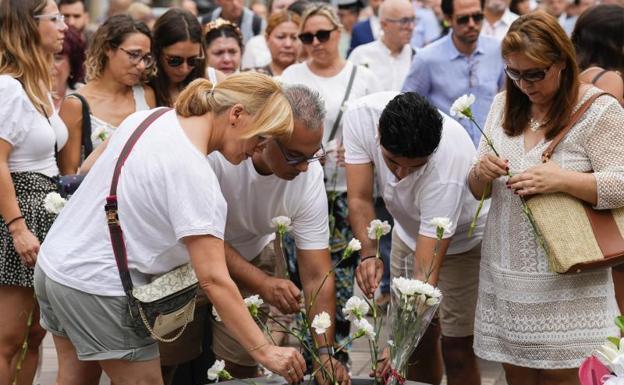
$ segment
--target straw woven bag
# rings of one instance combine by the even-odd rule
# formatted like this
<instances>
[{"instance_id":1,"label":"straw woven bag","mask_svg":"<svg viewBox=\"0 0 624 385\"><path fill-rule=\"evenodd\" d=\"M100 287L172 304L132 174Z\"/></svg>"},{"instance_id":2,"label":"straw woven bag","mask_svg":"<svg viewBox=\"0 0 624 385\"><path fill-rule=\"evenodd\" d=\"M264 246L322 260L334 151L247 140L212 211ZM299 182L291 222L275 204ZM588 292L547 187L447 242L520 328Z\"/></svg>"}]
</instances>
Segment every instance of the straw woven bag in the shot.
<instances>
[{"instance_id":1,"label":"straw woven bag","mask_svg":"<svg viewBox=\"0 0 624 385\"><path fill-rule=\"evenodd\" d=\"M558 273L576 273L592 269L610 267L624 263L624 208L608 210L595 210L588 204L566 193L556 193L535 195L528 199L527 203L532 212L536 223L545 241L550 265L552 270ZM549 146L542 154L542 163L549 161L555 148L586 111L596 98L607 94L599 93L588 99L575 113L566 127L554 138Z\"/></svg>"}]
</instances>

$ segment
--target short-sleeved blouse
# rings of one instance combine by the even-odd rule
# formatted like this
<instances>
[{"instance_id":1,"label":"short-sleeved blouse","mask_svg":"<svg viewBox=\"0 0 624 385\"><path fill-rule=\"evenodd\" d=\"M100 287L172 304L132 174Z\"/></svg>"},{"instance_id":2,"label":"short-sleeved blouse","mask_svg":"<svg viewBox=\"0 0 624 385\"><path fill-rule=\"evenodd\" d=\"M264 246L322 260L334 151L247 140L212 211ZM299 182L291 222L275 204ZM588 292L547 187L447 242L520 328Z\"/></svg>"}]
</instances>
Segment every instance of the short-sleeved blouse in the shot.
<instances>
[{"instance_id":1,"label":"short-sleeved blouse","mask_svg":"<svg viewBox=\"0 0 624 385\"><path fill-rule=\"evenodd\" d=\"M550 271L546 255L536 241L532 228L522 212L519 197L511 193L505 186L506 178L499 178L493 182L492 199L483 241L478 304L476 313L474 346L476 354L485 359L533 368L553 369L578 367L584 358L603 343L607 336L619 334L613 320L619 312L616 304L610 268L571 275L560 275ZM624 111L613 97L600 96L559 145L552 158L561 168L582 172L593 171L597 181L598 198L597 209L624 207ZM509 137L502 130L505 96L504 91L495 98L484 128L502 157L508 159L511 173L517 174L541 163L541 155L550 142L544 140L526 153L524 149L524 135ZM577 106L599 90L592 87L584 96ZM482 137L479 150L481 156L489 150Z\"/></svg>"}]
</instances>

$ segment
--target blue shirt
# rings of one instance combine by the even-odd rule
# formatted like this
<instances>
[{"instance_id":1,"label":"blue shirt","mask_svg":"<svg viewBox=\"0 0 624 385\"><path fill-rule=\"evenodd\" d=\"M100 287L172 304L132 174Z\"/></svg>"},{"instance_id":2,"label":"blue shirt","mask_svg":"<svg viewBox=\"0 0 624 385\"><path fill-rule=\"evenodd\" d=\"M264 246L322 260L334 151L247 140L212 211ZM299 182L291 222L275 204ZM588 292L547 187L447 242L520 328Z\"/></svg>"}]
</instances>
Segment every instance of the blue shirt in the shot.
<instances>
[{"instance_id":1,"label":"blue shirt","mask_svg":"<svg viewBox=\"0 0 624 385\"><path fill-rule=\"evenodd\" d=\"M416 18L416 23L410 43L413 48L421 48L439 38L442 32L442 28L435 14L431 9L419 7L414 9Z\"/></svg>"},{"instance_id":2,"label":"blue shirt","mask_svg":"<svg viewBox=\"0 0 624 385\"><path fill-rule=\"evenodd\" d=\"M475 51L469 56L460 53L455 46L451 38L452 32L431 44L417 51L408 74L404 83L402 91L414 91L425 97L434 105L445 113L449 114L452 103L460 96L471 93L475 95L476 100L472 107L472 111L475 119L482 129L494 97L504 85L504 79L503 62L500 49L500 43L495 39L488 37L480 36ZM458 120L469 134L474 144L478 146L481 134L477 128L467 119Z\"/></svg>"}]
</instances>

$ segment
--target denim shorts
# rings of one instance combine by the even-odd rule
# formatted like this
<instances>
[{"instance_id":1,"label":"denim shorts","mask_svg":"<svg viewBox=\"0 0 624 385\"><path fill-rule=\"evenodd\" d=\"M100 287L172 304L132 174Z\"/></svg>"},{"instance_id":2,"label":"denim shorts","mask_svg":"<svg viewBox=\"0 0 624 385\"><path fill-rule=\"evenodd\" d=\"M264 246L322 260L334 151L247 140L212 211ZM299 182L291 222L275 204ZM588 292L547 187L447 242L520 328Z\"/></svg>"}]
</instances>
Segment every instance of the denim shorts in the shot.
<instances>
[{"instance_id":1,"label":"denim shorts","mask_svg":"<svg viewBox=\"0 0 624 385\"><path fill-rule=\"evenodd\" d=\"M132 361L148 361L159 357L158 344L151 337L139 337L125 320L126 316L127 302L126 297L98 296L68 287L52 280L46 276L39 266L35 266L34 287L40 307L40 322L43 328L57 336L68 338L76 349L78 359L82 361L95 361L117 359Z\"/></svg>"}]
</instances>

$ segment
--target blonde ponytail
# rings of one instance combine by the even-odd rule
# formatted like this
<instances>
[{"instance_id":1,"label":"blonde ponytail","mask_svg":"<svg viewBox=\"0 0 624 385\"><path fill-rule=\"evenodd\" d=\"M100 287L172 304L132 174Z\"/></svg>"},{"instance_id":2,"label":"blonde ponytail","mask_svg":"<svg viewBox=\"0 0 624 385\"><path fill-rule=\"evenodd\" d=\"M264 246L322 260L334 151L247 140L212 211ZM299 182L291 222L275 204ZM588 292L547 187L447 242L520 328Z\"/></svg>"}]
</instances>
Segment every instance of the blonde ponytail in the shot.
<instances>
[{"instance_id":1,"label":"blonde ponytail","mask_svg":"<svg viewBox=\"0 0 624 385\"><path fill-rule=\"evenodd\" d=\"M245 72L229 76L215 86L207 79L197 79L190 83L180 94L175 104L175 108L178 114L185 117L204 115L209 112L219 114L227 110L236 104L241 104L246 112L253 117L252 123L244 136L248 138L258 135L271 137L276 136L289 135L293 128L293 119L291 107L279 84L269 77L257 72Z\"/></svg>"}]
</instances>

